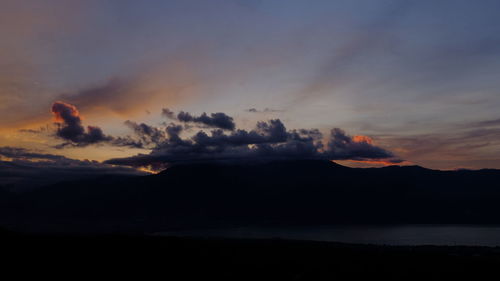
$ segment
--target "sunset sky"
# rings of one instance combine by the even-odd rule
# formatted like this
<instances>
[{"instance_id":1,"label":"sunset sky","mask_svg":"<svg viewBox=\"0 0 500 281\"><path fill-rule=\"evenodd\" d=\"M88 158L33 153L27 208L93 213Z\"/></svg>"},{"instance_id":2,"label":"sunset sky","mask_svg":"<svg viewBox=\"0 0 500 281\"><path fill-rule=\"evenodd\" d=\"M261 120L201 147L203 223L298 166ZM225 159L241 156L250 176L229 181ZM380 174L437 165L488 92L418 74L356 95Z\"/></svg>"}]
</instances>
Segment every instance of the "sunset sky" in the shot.
<instances>
[{"instance_id":1,"label":"sunset sky","mask_svg":"<svg viewBox=\"0 0 500 281\"><path fill-rule=\"evenodd\" d=\"M215 138L209 131L215 127L224 132L224 144L235 145L238 129L257 136L252 142L242 142L247 150L242 154L230 147L230 155L253 155L253 145L268 142L257 138L274 136L271 130L284 124L286 131L308 129L304 135L325 144L318 149L321 157L338 156L342 163L350 165L413 164L435 169L480 168L500 168L500 0L437 0L433 1L377 0L216 0L142 1L122 0L0 0L0 147L18 148L44 155L61 155L71 159L90 160L128 159L137 155L154 155L156 160L176 161L180 158L161 142L173 135L166 132L169 122L183 123L183 138L188 139L200 130ZM123 145L126 140L142 140L133 126L142 123L160 130L161 140L142 139L143 145ZM345 136L353 146L343 147L342 157L332 144ZM61 129L73 127L84 130L70 136ZM236 124L234 129L218 125L218 121L227 121ZM258 121L268 122L264 130L254 129ZM1 159L12 160L6 151ZM288 135L287 143L297 141ZM170 118L164 109L174 112ZM280 124L269 122L279 118ZM182 111L188 115L177 116Z\"/></svg>"}]
</instances>

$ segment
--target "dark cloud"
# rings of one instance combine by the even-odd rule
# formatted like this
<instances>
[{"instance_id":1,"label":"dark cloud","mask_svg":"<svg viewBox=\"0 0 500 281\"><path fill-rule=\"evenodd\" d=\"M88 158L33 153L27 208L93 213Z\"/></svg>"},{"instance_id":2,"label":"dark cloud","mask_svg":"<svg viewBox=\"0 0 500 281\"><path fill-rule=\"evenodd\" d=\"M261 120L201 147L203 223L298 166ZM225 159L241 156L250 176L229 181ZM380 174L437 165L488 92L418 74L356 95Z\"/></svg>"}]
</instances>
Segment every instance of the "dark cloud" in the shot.
<instances>
[{"instance_id":1,"label":"dark cloud","mask_svg":"<svg viewBox=\"0 0 500 281\"><path fill-rule=\"evenodd\" d=\"M175 119L175 113L169 109L167 108L163 108L162 111L162 116L163 116L170 119Z\"/></svg>"},{"instance_id":2,"label":"dark cloud","mask_svg":"<svg viewBox=\"0 0 500 281\"><path fill-rule=\"evenodd\" d=\"M166 137L166 132L158 128L142 123L138 123L128 120L124 123L134 131L135 135L139 137L138 143L143 144L140 146L145 146L153 144L157 144L163 142Z\"/></svg>"},{"instance_id":3,"label":"dark cloud","mask_svg":"<svg viewBox=\"0 0 500 281\"><path fill-rule=\"evenodd\" d=\"M343 160L348 159L360 160L365 159L381 159L394 156L386 150L373 145L372 141L370 138L363 136L358 136L352 137L348 135L342 130L338 128L333 128L331 132L330 140L328 146L327 155L331 155L335 159Z\"/></svg>"},{"instance_id":4,"label":"dark cloud","mask_svg":"<svg viewBox=\"0 0 500 281\"><path fill-rule=\"evenodd\" d=\"M283 112L283 110L281 110L269 108L265 107L267 108L265 108L261 110L254 108L250 108L244 111L247 111L245 112L258 113L268 113L279 112Z\"/></svg>"},{"instance_id":5,"label":"dark cloud","mask_svg":"<svg viewBox=\"0 0 500 281\"><path fill-rule=\"evenodd\" d=\"M24 148L10 147L0 147L0 186L8 188L10 187L18 189L28 188L32 188L63 181L90 178L107 175L144 175L146 173L130 168L114 166L95 161L71 159L60 155L47 154L35 152Z\"/></svg>"},{"instance_id":6,"label":"dark cloud","mask_svg":"<svg viewBox=\"0 0 500 281\"><path fill-rule=\"evenodd\" d=\"M107 142L112 140L113 138L104 134L101 128L94 126L87 126L86 131L82 124L79 112L75 106L61 101L57 101L52 106L52 113L54 114L58 127L56 134L59 137L69 142L62 144L62 146L71 145L84 146L101 142Z\"/></svg>"},{"instance_id":7,"label":"dark cloud","mask_svg":"<svg viewBox=\"0 0 500 281\"><path fill-rule=\"evenodd\" d=\"M182 139L183 126L173 123L167 125L164 130L165 135L161 129L151 127L145 124L130 123L136 133L142 137L142 141L155 144L150 153L123 158L111 159L104 162L110 164L134 166L147 166L160 169L172 164L187 162L210 161L230 161L241 160L245 161L289 159L326 159L330 160L351 159L359 160L382 159L389 162L400 163L400 159L395 159L392 153L374 145L370 138L363 136L350 136L340 129L333 129L327 145L322 144L323 134L317 129L311 129L287 130L281 120L277 119L264 122L258 122L253 130L236 129L228 134L221 129L215 129L208 132L201 130L189 137Z\"/></svg>"},{"instance_id":8,"label":"dark cloud","mask_svg":"<svg viewBox=\"0 0 500 281\"><path fill-rule=\"evenodd\" d=\"M238 130L229 135L224 134L222 130L215 130L211 132L211 136L208 136L205 132L201 131L194 135L192 139L195 142L200 145L207 146L212 146L225 145L236 146L254 144L277 143L282 142L286 142L287 138L287 133L283 123L278 119L267 122L258 122L256 128L250 131L242 130Z\"/></svg>"},{"instance_id":9,"label":"dark cloud","mask_svg":"<svg viewBox=\"0 0 500 281\"><path fill-rule=\"evenodd\" d=\"M52 113L54 114L57 126L56 132L56 136L67 141L54 147L59 148L64 148L70 146L76 146L81 147L93 144L104 143L115 146L120 146L136 148L146 148L157 145L165 140L166 134L165 130L153 127L143 123L138 123L128 120L124 124L133 130L135 137L127 136L116 137L104 134L101 128L94 126L87 126L86 130L82 123L80 114L76 106L64 102L58 101L52 105ZM32 131L37 133L39 131Z\"/></svg>"},{"instance_id":10,"label":"dark cloud","mask_svg":"<svg viewBox=\"0 0 500 281\"><path fill-rule=\"evenodd\" d=\"M133 138L129 136L124 136L126 137L114 137L112 141L110 143L111 145L127 147L134 148L145 148L145 144L141 141Z\"/></svg>"},{"instance_id":11,"label":"dark cloud","mask_svg":"<svg viewBox=\"0 0 500 281\"><path fill-rule=\"evenodd\" d=\"M224 113L213 113L209 116L205 113L203 113L199 116L194 116L187 112L182 111L177 115L177 119L182 122L193 123L199 123L211 127L223 129L228 130L234 130L235 126L233 118L228 116Z\"/></svg>"},{"instance_id":12,"label":"dark cloud","mask_svg":"<svg viewBox=\"0 0 500 281\"><path fill-rule=\"evenodd\" d=\"M76 146L81 147L93 144L104 143L116 146L120 146L136 148L144 148L149 145L160 141L164 133L156 129L145 124L137 124L131 121L126 121L125 124L132 129L139 139L135 139L129 136L121 137L115 137L105 134L100 127L94 126L87 126L86 131L82 123L80 114L77 108L73 105L59 101L52 105L52 111L55 117L58 126L55 135L62 139L66 140L66 142L55 146L57 148L62 148L70 146Z\"/></svg>"},{"instance_id":13,"label":"dark cloud","mask_svg":"<svg viewBox=\"0 0 500 281\"><path fill-rule=\"evenodd\" d=\"M287 130L281 120L276 119L265 122L258 122L253 130L236 129L232 118L224 113L203 114L199 116L194 116L187 112L181 111L176 117L173 112L163 108L162 115L182 123L199 123L203 124L202 128L216 127L208 133L202 129L187 138L182 138L181 134L185 128L181 124L171 123L162 128L126 120L125 125L132 129L135 136L115 137L105 135L99 127L88 126L86 132L82 125L79 113L75 106L61 102L56 102L51 109L60 125L56 135L68 141L58 147L69 145L83 146L101 142L105 142L111 145L151 149L151 154L142 154L132 157L109 160L105 163L112 164L134 166L146 166L157 169L179 162L206 161L295 159L315 159L342 160L349 159L360 160L381 159L398 162L392 153L374 145L370 138L363 136L350 136L338 128L332 130L326 147L323 143L323 134L317 129L311 129ZM226 133L226 129L232 132Z\"/></svg>"},{"instance_id":14,"label":"dark cloud","mask_svg":"<svg viewBox=\"0 0 500 281\"><path fill-rule=\"evenodd\" d=\"M235 124L232 117L229 116L224 113L220 112L216 113L211 113L209 117L205 112L198 116L194 116L188 112L181 111L175 116L174 112L170 111L170 110L166 108L162 110L162 115L170 119L176 120L181 122L190 123L194 123L213 128L217 128L231 131L235 129Z\"/></svg>"},{"instance_id":15,"label":"dark cloud","mask_svg":"<svg viewBox=\"0 0 500 281\"><path fill-rule=\"evenodd\" d=\"M24 148L13 147L9 147L7 146L5 147L0 147L0 156L7 157L5 158L20 159L33 159L52 160L52 161L68 159L65 157L60 155L46 154L34 152Z\"/></svg>"}]
</instances>

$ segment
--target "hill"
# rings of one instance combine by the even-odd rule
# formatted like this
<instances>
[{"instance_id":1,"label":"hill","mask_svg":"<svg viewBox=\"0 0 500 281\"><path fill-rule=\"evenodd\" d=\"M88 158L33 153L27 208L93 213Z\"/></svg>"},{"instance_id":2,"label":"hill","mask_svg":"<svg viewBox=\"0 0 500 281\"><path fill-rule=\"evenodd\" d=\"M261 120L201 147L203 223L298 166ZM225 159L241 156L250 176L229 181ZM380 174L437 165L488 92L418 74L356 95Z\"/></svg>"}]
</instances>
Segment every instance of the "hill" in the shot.
<instances>
[{"instance_id":1,"label":"hill","mask_svg":"<svg viewBox=\"0 0 500 281\"><path fill-rule=\"evenodd\" d=\"M500 170L460 171L435 171L416 166L394 166L382 168L348 168L329 161L304 160L261 163L217 164L209 163L174 166L157 175L130 177L113 176L90 180L60 183L24 193L10 194L2 203L1 221L3 225L15 229L36 231L113 232L146 232L203 227L283 225L370 224L443 223L500 224Z\"/></svg>"}]
</instances>

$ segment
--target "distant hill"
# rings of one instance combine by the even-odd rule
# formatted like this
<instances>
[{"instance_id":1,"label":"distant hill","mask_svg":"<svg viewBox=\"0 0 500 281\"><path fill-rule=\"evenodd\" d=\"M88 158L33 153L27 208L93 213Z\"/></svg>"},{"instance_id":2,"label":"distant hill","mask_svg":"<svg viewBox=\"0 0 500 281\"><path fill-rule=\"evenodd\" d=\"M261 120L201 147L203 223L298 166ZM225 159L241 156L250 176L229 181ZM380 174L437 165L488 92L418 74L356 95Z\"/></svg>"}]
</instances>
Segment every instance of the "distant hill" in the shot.
<instances>
[{"instance_id":1,"label":"distant hill","mask_svg":"<svg viewBox=\"0 0 500 281\"><path fill-rule=\"evenodd\" d=\"M500 170L458 171L437 171L415 166L393 166L381 168L348 168L329 161L305 160L239 164L196 164L175 166L157 175L133 177L110 176L98 179L60 183L24 193L2 194L0 222L7 228L36 231L67 231L146 232L183 228L270 225L381 224L432 223L456 223L495 224L500 223Z\"/></svg>"}]
</instances>

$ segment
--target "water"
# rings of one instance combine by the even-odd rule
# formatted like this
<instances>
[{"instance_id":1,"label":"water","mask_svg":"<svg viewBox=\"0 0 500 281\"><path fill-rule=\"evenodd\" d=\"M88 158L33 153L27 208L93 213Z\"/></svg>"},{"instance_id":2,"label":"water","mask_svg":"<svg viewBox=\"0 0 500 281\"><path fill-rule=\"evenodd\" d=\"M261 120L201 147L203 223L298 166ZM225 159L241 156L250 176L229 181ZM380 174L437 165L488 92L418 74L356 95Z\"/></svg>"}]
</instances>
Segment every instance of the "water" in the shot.
<instances>
[{"instance_id":1,"label":"water","mask_svg":"<svg viewBox=\"0 0 500 281\"><path fill-rule=\"evenodd\" d=\"M214 238L249 238L256 239L277 238L301 240L326 241L363 244L394 245L456 245L479 246L500 246L500 226L480 226L458 225L405 225L403 226L343 226L288 228L237 228L171 232L161 233L160 235Z\"/></svg>"}]
</instances>

